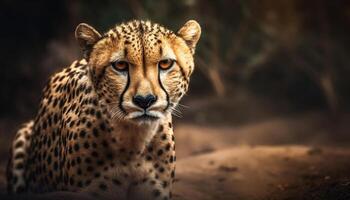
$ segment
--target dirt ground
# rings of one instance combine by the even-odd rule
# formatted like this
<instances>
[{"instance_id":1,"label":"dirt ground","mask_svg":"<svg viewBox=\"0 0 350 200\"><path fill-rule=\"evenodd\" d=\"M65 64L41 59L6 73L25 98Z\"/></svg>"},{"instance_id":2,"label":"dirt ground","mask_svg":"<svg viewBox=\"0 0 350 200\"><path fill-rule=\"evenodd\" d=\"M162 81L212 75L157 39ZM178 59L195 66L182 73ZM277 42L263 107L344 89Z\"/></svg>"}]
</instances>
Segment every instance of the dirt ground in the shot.
<instances>
[{"instance_id":1,"label":"dirt ground","mask_svg":"<svg viewBox=\"0 0 350 200\"><path fill-rule=\"evenodd\" d=\"M184 159L179 162L177 166L177 180L174 191L176 200L190 200L194 199L209 200L217 199L228 200L236 199L241 200L289 200L293 199L298 200L304 199L325 200L343 200L350 199L350 174L349 170L350 164L350 149L329 149L311 148L304 146L259 146L255 147L243 146L238 146L203 155L190 157Z\"/></svg>"},{"instance_id":2,"label":"dirt ground","mask_svg":"<svg viewBox=\"0 0 350 200\"><path fill-rule=\"evenodd\" d=\"M177 157L176 181L174 188L174 200L232 200L298 200L302 199L313 200L350 200L350 158L349 137L347 133L347 128L350 121L346 118L336 125L337 129L322 115L315 112L301 115L284 118L278 118L235 127L223 125L219 126L210 126L179 123L175 126ZM73 194L60 193L47 196L21 197L25 199L86 199L87 197L78 197ZM0 199L6 199L4 172L6 160L2 158L1 163ZM2 150L6 142L2 141ZM311 132L318 134L307 134ZM3 156L7 153L1 152Z\"/></svg>"}]
</instances>

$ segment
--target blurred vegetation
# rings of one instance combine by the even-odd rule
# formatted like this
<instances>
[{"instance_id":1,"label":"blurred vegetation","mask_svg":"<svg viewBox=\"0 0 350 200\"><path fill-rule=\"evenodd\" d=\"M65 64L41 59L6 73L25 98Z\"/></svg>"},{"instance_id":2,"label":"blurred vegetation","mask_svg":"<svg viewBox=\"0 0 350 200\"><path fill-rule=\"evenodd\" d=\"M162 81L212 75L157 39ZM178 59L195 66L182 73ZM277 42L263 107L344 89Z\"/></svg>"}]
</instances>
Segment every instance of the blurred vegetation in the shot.
<instances>
[{"instance_id":1,"label":"blurred vegetation","mask_svg":"<svg viewBox=\"0 0 350 200\"><path fill-rule=\"evenodd\" d=\"M69 64L81 55L74 40L74 29L79 22L87 22L102 32L120 22L132 19L148 19L163 24L173 30L177 30L187 19L197 19L201 25L203 34L197 50L196 60L197 66L191 85L191 94L188 98L207 96L224 99L239 95L239 91L247 91L271 100L272 105L278 100L288 101L288 105L298 110L319 109L327 110L334 115L349 108L350 70L349 63L350 1L338 0L234 0L230 1L220 0L215 1L207 0L147 0L143 1L131 0L103 0L99 1L87 0L38 1L2 0L0 4L1 34L1 57L2 75L0 87L1 97L0 102L2 118L28 118L34 115L40 96L41 89L50 74Z\"/></svg>"}]
</instances>

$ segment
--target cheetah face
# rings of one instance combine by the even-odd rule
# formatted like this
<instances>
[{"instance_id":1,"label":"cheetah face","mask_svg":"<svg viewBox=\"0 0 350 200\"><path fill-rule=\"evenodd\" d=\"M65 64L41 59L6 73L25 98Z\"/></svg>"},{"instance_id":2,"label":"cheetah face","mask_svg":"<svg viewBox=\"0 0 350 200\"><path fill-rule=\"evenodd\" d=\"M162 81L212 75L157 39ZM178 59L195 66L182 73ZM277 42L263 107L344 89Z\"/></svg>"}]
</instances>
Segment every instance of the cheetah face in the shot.
<instances>
[{"instance_id":1,"label":"cheetah face","mask_svg":"<svg viewBox=\"0 0 350 200\"><path fill-rule=\"evenodd\" d=\"M126 120L139 123L149 123L163 118L175 108L179 101L186 92L188 88L190 76L194 68L193 54L201 33L200 25L196 22L190 19L176 34L171 31L157 24L141 21L132 21L115 27L102 36L97 31L87 24L80 24L76 30L76 37L84 51L85 57L88 63L95 89L101 100L106 101L113 119L122 120Z\"/></svg>"}]
</instances>

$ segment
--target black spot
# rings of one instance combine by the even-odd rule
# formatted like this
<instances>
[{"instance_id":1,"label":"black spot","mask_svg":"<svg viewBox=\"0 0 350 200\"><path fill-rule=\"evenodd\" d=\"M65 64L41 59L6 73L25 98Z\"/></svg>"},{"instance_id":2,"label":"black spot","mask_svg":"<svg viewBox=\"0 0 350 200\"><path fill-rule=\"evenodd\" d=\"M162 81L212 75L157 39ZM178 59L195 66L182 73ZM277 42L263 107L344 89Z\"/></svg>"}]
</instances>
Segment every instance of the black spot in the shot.
<instances>
[{"instance_id":1,"label":"black spot","mask_svg":"<svg viewBox=\"0 0 350 200\"><path fill-rule=\"evenodd\" d=\"M101 123L100 125L100 129L103 131L107 130L106 129L106 127L104 123Z\"/></svg>"},{"instance_id":2,"label":"black spot","mask_svg":"<svg viewBox=\"0 0 350 200\"><path fill-rule=\"evenodd\" d=\"M102 175L98 172L97 171L94 175L94 177L98 178L99 177Z\"/></svg>"},{"instance_id":3,"label":"black spot","mask_svg":"<svg viewBox=\"0 0 350 200\"><path fill-rule=\"evenodd\" d=\"M92 107L90 110L90 115L94 115L95 113L95 111Z\"/></svg>"},{"instance_id":4,"label":"black spot","mask_svg":"<svg viewBox=\"0 0 350 200\"><path fill-rule=\"evenodd\" d=\"M88 166L87 169L88 172L90 172L94 171L94 168L92 166Z\"/></svg>"},{"instance_id":5,"label":"black spot","mask_svg":"<svg viewBox=\"0 0 350 200\"><path fill-rule=\"evenodd\" d=\"M84 148L88 149L90 145L89 144L87 141L84 143Z\"/></svg>"},{"instance_id":6,"label":"black spot","mask_svg":"<svg viewBox=\"0 0 350 200\"><path fill-rule=\"evenodd\" d=\"M54 102L53 103L53 107L57 107L56 106L58 102L58 99L55 98ZM54 121L56 121L55 119L54 117ZM57 89L59 88L58 86ZM56 114L55 116L57 116ZM57 118L56 117L56 119L57 119ZM57 122L55 122L55 123L56 123Z\"/></svg>"},{"instance_id":7,"label":"black spot","mask_svg":"<svg viewBox=\"0 0 350 200\"><path fill-rule=\"evenodd\" d=\"M83 187L83 185L82 181L78 181L77 186L79 187Z\"/></svg>"},{"instance_id":8,"label":"black spot","mask_svg":"<svg viewBox=\"0 0 350 200\"><path fill-rule=\"evenodd\" d=\"M104 147L108 147L108 143L105 139L104 141L103 139L102 144Z\"/></svg>"},{"instance_id":9,"label":"black spot","mask_svg":"<svg viewBox=\"0 0 350 200\"><path fill-rule=\"evenodd\" d=\"M80 137L84 138L86 135L86 131L85 130L81 130L79 134Z\"/></svg>"},{"instance_id":10,"label":"black spot","mask_svg":"<svg viewBox=\"0 0 350 200\"><path fill-rule=\"evenodd\" d=\"M98 103L97 99L93 99L93 103L96 107L98 104ZM98 112L99 112L99 111L98 110Z\"/></svg>"},{"instance_id":11,"label":"black spot","mask_svg":"<svg viewBox=\"0 0 350 200\"><path fill-rule=\"evenodd\" d=\"M85 157L85 163L90 164L91 162L91 158L87 157L86 159Z\"/></svg>"},{"instance_id":12,"label":"black spot","mask_svg":"<svg viewBox=\"0 0 350 200\"><path fill-rule=\"evenodd\" d=\"M86 124L88 128L91 128L92 124L89 120L87 123L88 124Z\"/></svg>"},{"instance_id":13,"label":"black spot","mask_svg":"<svg viewBox=\"0 0 350 200\"><path fill-rule=\"evenodd\" d=\"M119 186L120 184L121 186L121 182L117 179L112 179L112 181L114 184Z\"/></svg>"},{"instance_id":14,"label":"black spot","mask_svg":"<svg viewBox=\"0 0 350 200\"><path fill-rule=\"evenodd\" d=\"M171 145L172 144L168 143L165 148L167 152L168 151L169 151L171 147Z\"/></svg>"},{"instance_id":15,"label":"black spot","mask_svg":"<svg viewBox=\"0 0 350 200\"><path fill-rule=\"evenodd\" d=\"M58 169L58 162L56 160L54 163L54 170L57 171Z\"/></svg>"},{"instance_id":16,"label":"black spot","mask_svg":"<svg viewBox=\"0 0 350 200\"><path fill-rule=\"evenodd\" d=\"M98 153L95 151L94 151L90 154L94 157L98 157Z\"/></svg>"},{"instance_id":17,"label":"black spot","mask_svg":"<svg viewBox=\"0 0 350 200\"><path fill-rule=\"evenodd\" d=\"M59 151L58 147L57 145L54 149L54 156L57 157L58 157Z\"/></svg>"},{"instance_id":18,"label":"black spot","mask_svg":"<svg viewBox=\"0 0 350 200\"><path fill-rule=\"evenodd\" d=\"M161 137L162 140L166 140L167 139L167 135L165 134L164 133Z\"/></svg>"},{"instance_id":19,"label":"black spot","mask_svg":"<svg viewBox=\"0 0 350 200\"><path fill-rule=\"evenodd\" d=\"M158 131L158 132L162 132L164 130L164 126L162 125L160 125Z\"/></svg>"},{"instance_id":20,"label":"black spot","mask_svg":"<svg viewBox=\"0 0 350 200\"><path fill-rule=\"evenodd\" d=\"M85 185L87 186L91 184L91 180L86 180Z\"/></svg>"},{"instance_id":21,"label":"black spot","mask_svg":"<svg viewBox=\"0 0 350 200\"><path fill-rule=\"evenodd\" d=\"M74 126L75 122L73 121L70 121L72 122L68 125L72 128Z\"/></svg>"},{"instance_id":22,"label":"black spot","mask_svg":"<svg viewBox=\"0 0 350 200\"><path fill-rule=\"evenodd\" d=\"M157 155L159 156L163 154L163 150L161 148L159 151L158 149Z\"/></svg>"},{"instance_id":23,"label":"black spot","mask_svg":"<svg viewBox=\"0 0 350 200\"><path fill-rule=\"evenodd\" d=\"M100 166L104 165L104 161L103 160L99 160L95 163L98 163L96 164Z\"/></svg>"},{"instance_id":24,"label":"black spot","mask_svg":"<svg viewBox=\"0 0 350 200\"><path fill-rule=\"evenodd\" d=\"M75 151L79 151L80 146L79 145L78 143L75 143L74 148Z\"/></svg>"},{"instance_id":25,"label":"black spot","mask_svg":"<svg viewBox=\"0 0 350 200\"><path fill-rule=\"evenodd\" d=\"M157 170L161 173L163 173L165 169L162 167L161 167Z\"/></svg>"},{"instance_id":26,"label":"black spot","mask_svg":"<svg viewBox=\"0 0 350 200\"><path fill-rule=\"evenodd\" d=\"M47 124L45 120L42 125L43 129L46 129L47 128Z\"/></svg>"},{"instance_id":27,"label":"black spot","mask_svg":"<svg viewBox=\"0 0 350 200\"><path fill-rule=\"evenodd\" d=\"M85 90L85 94L87 94L91 92L92 91L92 87L90 86Z\"/></svg>"},{"instance_id":28,"label":"black spot","mask_svg":"<svg viewBox=\"0 0 350 200\"><path fill-rule=\"evenodd\" d=\"M113 154L110 152L106 154L107 159L112 160L113 158Z\"/></svg>"},{"instance_id":29,"label":"black spot","mask_svg":"<svg viewBox=\"0 0 350 200\"><path fill-rule=\"evenodd\" d=\"M154 197L159 197L161 193L160 192L159 190L154 190L153 193Z\"/></svg>"},{"instance_id":30,"label":"black spot","mask_svg":"<svg viewBox=\"0 0 350 200\"><path fill-rule=\"evenodd\" d=\"M153 147L152 146L148 146L147 150L149 151L147 152L152 152L153 151Z\"/></svg>"},{"instance_id":31,"label":"black spot","mask_svg":"<svg viewBox=\"0 0 350 200\"><path fill-rule=\"evenodd\" d=\"M100 136L99 135L98 130L95 128L93 128L93 135L96 137Z\"/></svg>"},{"instance_id":32,"label":"black spot","mask_svg":"<svg viewBox=\"0 0 350 200\"><path fill-rule=\"evenodd\" d=\"M96 112L96 117L99 119L101 119L101 112L99 111Z\"/></svg>"},{"instance_id":33,"label":"black spot","mask_svg":"<svg viewBox=\"0 0 350 200\"><path fill-rule=\"evenodd\" d=\"M151 161L152 159L152 157L148 155L147 154L146 159L147 161Z\"/></svg>"},{"instance_id":34,"label":"black spot","mask_svg":"<svg viewBox=\"0 0 350 200\"><path fill-rule=\"evenodd\" d=\"M62 108L65 102L64 100L60 100L59 104L59 108Z\"/></svg>"},{"instance_id":35,"label":"black spot","mask_svg":"<svg viewBox=\"0 0 350 200\"><path fill-rule=\"evenodd\" d=\"M21 140L17 142L16 141L15 148L17 148L22 147L24 144L25 143Z\"/></svg>"},{"instance_id":36,"label":"black spot","mask_svg":"<svg viewBox=\"0 0 350 200\"><path fill-rule=\"evenodd\" d=\"M50 165L52 160L51 155L48 155L47 159L47 163Z\"/></svg>"},{"instance_id":37,"label":"black spot","mask_svg":"<svg viewBox=\"0 0 350 200\"><path fill-rule=\"evenodd\" d=\"M73 177L70 177L69 181L70 185L74 185L74 181L75 182Z\"/></svg>"},{"instance_id":38,"label":"black spot","mask_svg":"<svg viewBox=\"0 0 350 200\"><path fill-rule=\"evenodd\" d=\"M104 191L107 190L107 185L103 184L105 183L100 183L99 186L100 189Z\"/></svg>"},{"instance_id":39,"label":"black spot","mask_svg":"<svg viewBox=\"0 0 350 200\"><path fill-rule=\"evenodd\" d=\"M119 148L120 153L124 153L125 152L125 148L121 148L120 150Z\"/></svg>"}]
</instances>

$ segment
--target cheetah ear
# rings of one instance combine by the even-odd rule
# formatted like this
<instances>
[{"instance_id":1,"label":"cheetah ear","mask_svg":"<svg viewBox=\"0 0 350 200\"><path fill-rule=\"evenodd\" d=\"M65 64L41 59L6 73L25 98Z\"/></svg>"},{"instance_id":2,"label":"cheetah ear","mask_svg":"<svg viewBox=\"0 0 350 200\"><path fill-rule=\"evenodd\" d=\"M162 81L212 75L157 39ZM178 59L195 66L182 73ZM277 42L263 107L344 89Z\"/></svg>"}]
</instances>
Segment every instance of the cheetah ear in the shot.
<instances>
[{"instance_id":1,"label":"cheetah ear","mask_svg":"<svg viewBox=\"0 0 350 200\"><path fill-rule=\"evenodd\" d=\"M80 23L76 28L75 33L75 37L78 42L80 46L83 51L84 56L86 59L89 55L91 51L93 46L101 37L100 33L97 31L91 26L85 23Z\"/></svg>"},{"instance_id":2,"label":"cheetah ear","mask_svg":"<svg viewBox=\"0 0 350 200\"><path fill-rule=\"evenodd\" d=\"M184 26L176 33L185 40L186 44L190 47L192 54L194 54L196 45L200 37L201 33L201 28L199 24L194 20L188 20L184 25Z\"/></svg>"}]
</instances>

